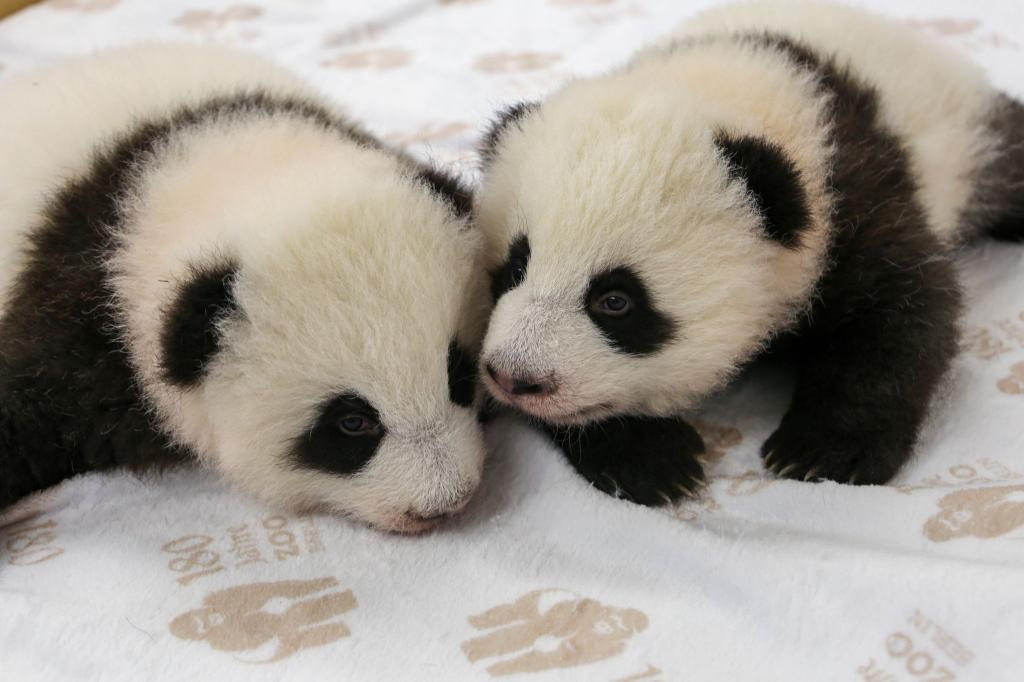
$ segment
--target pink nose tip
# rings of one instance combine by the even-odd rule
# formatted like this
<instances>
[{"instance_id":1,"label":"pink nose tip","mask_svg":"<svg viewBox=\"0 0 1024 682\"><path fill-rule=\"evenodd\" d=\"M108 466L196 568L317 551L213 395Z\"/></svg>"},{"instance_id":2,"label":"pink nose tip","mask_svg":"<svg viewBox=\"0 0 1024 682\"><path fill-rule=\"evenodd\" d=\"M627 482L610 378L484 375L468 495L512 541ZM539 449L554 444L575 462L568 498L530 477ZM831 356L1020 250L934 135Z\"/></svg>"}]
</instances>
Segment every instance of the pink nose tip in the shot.
<instances>
[{"instance_id":1,"label":"pink nose tip","mask_svg":"<svg viewBox=\"0 0 1024 682\"><path fill-rule=\"evenodd\" d=\"M516 396L525 395L545 396L553 393L555 388L553 382L526 376L515 376L496 370L489 362L486 366L486 371L491 378L505 393Z\"/></svg>"}]
</instances>

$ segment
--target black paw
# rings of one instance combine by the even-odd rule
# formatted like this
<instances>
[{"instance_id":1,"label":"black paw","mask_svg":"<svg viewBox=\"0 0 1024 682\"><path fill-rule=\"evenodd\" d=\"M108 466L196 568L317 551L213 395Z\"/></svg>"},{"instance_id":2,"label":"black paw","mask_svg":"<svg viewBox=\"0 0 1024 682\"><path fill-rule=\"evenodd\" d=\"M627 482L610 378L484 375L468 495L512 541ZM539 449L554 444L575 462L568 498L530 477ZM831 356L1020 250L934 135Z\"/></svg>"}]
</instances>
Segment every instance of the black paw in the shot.
<instances>
[{"instance_id":1,"label":"black paw","mask_svg":"<svg viewBox=\"0 0 1024 682\"><path fill-rule=\"evenodd\" d=\"M618 417L577 427L545 427L575 469L596 487L609 495L649 506L675 503L680 497L693 497L704 483L704 473L697 456L704 452L703 440L690 425L680 419L644 417Z\"/></svg>"},{"instance_id":2,"label":"black paw","mask_svg":"<svg viewBox=\"0 0 1024 682\"><path fill-rule=\"evenodd\" d=\"M829 414L816 410L812 413L790 410L779 427L763 444L761 452L766 469L782 477L805 481L830 480L842 483L865 485L887 483L911 454L913 439L908 440L900 429L888 428L877 421L851 422L848 417L850 412L839 411Z\"/></svg>"}]
</instances>

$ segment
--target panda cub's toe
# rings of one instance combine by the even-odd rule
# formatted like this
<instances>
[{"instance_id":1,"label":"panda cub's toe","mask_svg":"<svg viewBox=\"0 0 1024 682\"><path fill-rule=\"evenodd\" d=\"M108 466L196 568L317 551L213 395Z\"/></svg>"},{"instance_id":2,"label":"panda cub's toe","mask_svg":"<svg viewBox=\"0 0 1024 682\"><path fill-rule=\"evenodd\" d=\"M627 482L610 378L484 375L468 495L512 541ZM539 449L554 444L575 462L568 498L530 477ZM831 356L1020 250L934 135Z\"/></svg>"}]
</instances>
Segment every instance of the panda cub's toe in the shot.
<instances>
[{"instance_id":1,"label":"panda cub's toe","mask_svg":"<svg viewBox=\"0 0 1024 682\"><path fill-rule=\"evenodd\" d=\"M830 480L835 482L864 485L882 484L891 479L912 450L912 438L900 438L900 429L872 428L858 428L845 431L837 426L839 419L821 417L817 418L790 412L783 420L782 424L763 444L761 453L766 469L781 477L802 481Z\"/></svg>"},{"instance_id":2,"label":"panda cub's toe","mask_svg":"<svg viewBox=\"0 0 1024 682\"><path fill-rule=\"evenodd\" d=\"M697 457L705 452L703 440L693 427L681 419L632 416L622 416L580 426L561 427L545 426L552 438L578 472L602 492L646 506L673 504L683 497L694 497L705 484L704 471Z\"/></svg>"}]
</instances>

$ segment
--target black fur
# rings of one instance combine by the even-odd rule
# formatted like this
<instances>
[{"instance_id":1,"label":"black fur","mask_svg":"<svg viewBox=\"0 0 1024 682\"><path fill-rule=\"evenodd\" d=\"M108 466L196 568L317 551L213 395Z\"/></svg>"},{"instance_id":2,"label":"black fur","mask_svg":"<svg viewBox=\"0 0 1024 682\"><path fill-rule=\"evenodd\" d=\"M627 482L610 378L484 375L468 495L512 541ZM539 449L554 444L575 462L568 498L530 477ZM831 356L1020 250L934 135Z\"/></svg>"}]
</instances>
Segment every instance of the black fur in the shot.
<instances>
[{"instance_id":1,"label":"black fur","mask_svg":"<svg viewBox=\"0 0 1024 682\"><path fill-rule=\"evenodd\" d=\"M557 445L580 474L603 492L644 505L655 506L695 495L704 483L704 471L696 456L703 454L705 447L700 435L688 424L680 419L633 416L622 416L577 427L544 426Z\"/></svg>"},{"instance_id":2,"label":"black fur","mask_svg":"<svg viewBox=\"0 0 1024 682\"><path fill-rule=\"evenodd\" d=\"M449 205L455 214L460 217L468 217L472 209L472 192L454 177L434 167L420 165L418 177L430 187L433 192Z\"/></svg>"},{"instance_id":3,"label":"black fur","mask_svg":"<svg viewBox=\"0 0 1024 682\"><path fill-rule=\"evenodd\" d=\"M6 310L0 321L0 507L77 473L119 465L140 466L181 460L189 455L173 447L149 415L116 332L119 324L104 266L112 248L111 231L116 232L123 220L119 202L130 190L135 168L150 161L164 142L180 130L225 116L267 111L309 120L365 145L384 149L374 139L312 103L255 92L215 98L177 111L163 119L144 122L96 152L87 173L67 182L47 203L40 221L31 231L25 267L12 286Z\"/></svg>"},{"instance_id":4,"label":"black fur","mask_svg":"<svg viewBox=\"0 0 1024 682\"><path fill-rule=\"evenodd\" d=\"M763 220L763 228L768 237L787 248L799 247L801 234L810 227L810 214L805 190L802 183L799 170L781 147L763 138L749 135L736 137L721 132L715 136L715 142L727 161L731 175L743 179Z\"/></svg>"},{"instance_id":5,"label":"black fur","mask_svg":"<svg viewBox=\"0 0 1024 682\"><path fill-rule=\"evenodd\" d=\"M963 219L972 231L984 233L1001 240L1024 243L1024 105L1003 94L992 108L987 125L990 131L1000 144L995 156L981 172L977 180L977 189Z\"/></svg>"},{"instance_id":6,"label":"black fur","mask_svg":"<svg viewBox=\"0 0 1024 682\"><path fill-rule=\"evenodd\" d=\"M630 267L620 267L592 277L585 300L585 308L589 317L613 347L629 355L645 355L654 353L674 338L675 323L657 310L643 282ZM619 318L603 315L593 310L591 303L603 295L613 291L621 291L628 295L632 302L631 312Z\"/></svg>"},{"instance_id":7,"label":"black fur","mask_svg":"<svg viewBox=\"0 0 1024 682\"><path fill-rule=\"evenodd\" d=\"M453 341L449 346L447 361L449 389L449 395L451 402L462 407L471 407L474 400L477 381L477 372L475 359L469 353L465 352L457 342Z\"/></svg>"},{"instance_id":8,"label":"black fur","mask_svg":"<svg viewBox=\"0 0 1024 682\"><path fill-rule=\"evenodd\" d=\"M294 451L295 465L301 468L309 468L337 475L351 475L357 473L372 459L387 431L380 423L379 413L369 402L357 395L345 394L334 398L322 406L316 421L297 442ZM348 415L363 416L378 425L377 429L364 435L348 435L339 428L339 423Z\"/></svg>"},{"instance_id":9,"label":"black fur","mask_svg":"<svg viewBox=\"0 0 1024 682\"><path fill-rule=\"evenodd\" d=\"M525 279L531 253L529 241L526 235L520 235L510 245L506 259L499 269L491 273L491 294L495 303L508 291L518 286Z\"/></svg>"},{"instance_id":10,"label":"black fur","mask_svg":"<svg viewBox=\"0 0 1024 682\"><path fill-rule=\"evenodd\" d=\"M761 449L768 467L789 478L825 478L849 483L886 483L911 455L931 398L957 351L961 293L948 252L929 231L907 155L901 141L882 124L876 92L829 59L820 58L807 48L781 36L763 35L745 38L780 51L817 76L821 87L832 93L832 134L836 148L832 176L834 237L828 267L819 285L813 308L797 333L802 363L792 404L777 430Z\"/></svg>"},{"instance_id":11,"label":"black fur","mask_svg":"<svg viewBox=\"0 0 1024 682\"><path fill-rule=\"evenodd\" d=\"M504 133L510 125L517 125L527 115L537 110L540 104L534 102L520 102L508 107L499 113L483 137L480 149L481 158L484 166L488 165L494 158L496 154L496 149Z\"/></svg>"},{"instance_id":12,"label":"black fur","mask_svg":"<svg viewBox=\"0 0 1024 682\"><path fill-rule=\"evenodd\" d=\"M192 269L189 279L181 286L170 309L166 313L161 338L162 363L165 380L182 388L194 387L203 376L206 365L219 349L220 341L217 326L236 311L237 305L232 292L232 283L237 274L237 265L233 263L222 263L212 266Z\"/></svg>"}]
</instances>

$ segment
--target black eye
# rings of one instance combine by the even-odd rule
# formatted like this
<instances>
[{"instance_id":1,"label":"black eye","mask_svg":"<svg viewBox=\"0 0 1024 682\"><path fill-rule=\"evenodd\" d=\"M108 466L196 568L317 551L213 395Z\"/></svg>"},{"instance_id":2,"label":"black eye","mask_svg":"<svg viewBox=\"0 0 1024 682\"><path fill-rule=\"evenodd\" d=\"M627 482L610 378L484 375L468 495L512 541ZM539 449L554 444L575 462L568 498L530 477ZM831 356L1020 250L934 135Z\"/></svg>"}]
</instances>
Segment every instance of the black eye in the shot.
<instances>
[{"instance_id":1,"label":"black eye","mask_svg":"<svg viewBox=\"0 0 1024 682\"><path fill-rule=\"evenodd\" d=\"M525 259L518 259L510 264L510 280L513 288L519 286L525 278L527 273L527 265Z\"/></svg>"},{"instance_id":2,"label":"black eye","mask_svg":"<svg viewBox=\"0 0 1024 682\"><path fill-rule=\"evenodd\" d=\"M599 297L591 306L595 311L605 315L616 317L621 317L630 313L632 309L632 302L629 296L621 291L613 291Z\"/></svg>"},{"instance_id":3,"label":"black eye","mask_svg":"<svg viewBox=\"0 0 1024 682\"><path fill-rule=\"evenodd\" d=\"M491 291L493 299L496 303L508 290L518 287L525 280L530 259L530 246L526 235L521 235L510 245L505 261L496 271L492 272Z\"/></svg>"},{"instance_id":4,"label":"black eye","mask_svg":"<svg viewBox=\"0 0 1024 682\"><path fill-rule=\"evenodd\" d=\"M376 432L378 426L375 421L364 415L358 414L349 414L343 416L337 423L341 432L350 436L357 436L370 434Z\"/></svg>"},{"instance_id":5,"label":"black eye","mask_svg":"<svg viewBox=\"0 0 1024 682\"><path fill-rule=\"evenodd\" d=\"M592 277L584 302L584 309L589 318L614 348L630 355L641 356L655 352L671 340L675 333L675 322L657 309L642 279L629 266L621 266Z\"/></svg>"}]
</instances>

